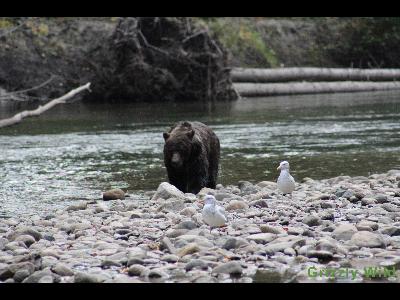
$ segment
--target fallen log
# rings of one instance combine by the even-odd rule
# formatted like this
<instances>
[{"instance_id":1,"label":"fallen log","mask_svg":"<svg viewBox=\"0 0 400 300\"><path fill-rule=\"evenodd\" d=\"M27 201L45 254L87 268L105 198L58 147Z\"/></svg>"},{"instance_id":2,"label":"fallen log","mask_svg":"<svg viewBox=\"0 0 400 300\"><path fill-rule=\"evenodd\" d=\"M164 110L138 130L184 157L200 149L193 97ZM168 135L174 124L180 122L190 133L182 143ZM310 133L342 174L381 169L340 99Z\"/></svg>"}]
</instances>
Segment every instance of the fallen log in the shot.
<instances>
[{"instance_id":1,"label":"fallen log","mask_svg":"<svg viewBox=\"0 0 400 300\"><path fill-rule=\"evenodd\" d=\"M400 69L369 69L337 68L324 68L302 67L300 68L295 67L291 68L276 68L266 69L244 68L233 68L231 71L232 82L274 82L303 81L391 81L400 79Z\"/></svg>"},{"instance_id":2,"label":"fallen log","mask_svg":"<svg viewBox=\"0 0 400 300\"><path fill-rule=\"evenodd\" d=\"M0 120L0 128L16 124L20 122L25 118L39 115L59 104L66 103L66 101L84 90L90 90L90 82L84 85L72 90L66 94L56 99L52 100L44 105L39 107L34 110L29 110L23 111L17 114L10 118L6 119Z\"/></svg>"},{"instance_id":3,"label":"fallen log","mask_svg":"<svg viewBox=\"0 0 400 300\"><path fill-rule=\"evenodd\" d=\"M282 95L305 94L324 93L353 92L368 91L389 90L400 89L400 81L392 82L372 82L350 81L344 82L302 82L280 83L233 83L234 87L242 97L252 97L261 96Z\"/></svg>"}]
</instances>

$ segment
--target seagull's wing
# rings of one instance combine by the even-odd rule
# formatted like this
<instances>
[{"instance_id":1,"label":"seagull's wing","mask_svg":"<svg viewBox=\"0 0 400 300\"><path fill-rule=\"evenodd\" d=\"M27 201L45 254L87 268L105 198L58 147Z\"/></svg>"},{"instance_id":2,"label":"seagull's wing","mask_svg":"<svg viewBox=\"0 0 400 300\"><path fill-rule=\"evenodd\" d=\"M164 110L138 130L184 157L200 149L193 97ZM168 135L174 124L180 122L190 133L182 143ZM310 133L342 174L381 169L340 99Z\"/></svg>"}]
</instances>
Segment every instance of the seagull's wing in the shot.
<instances>
[{"instance_id":1,"label":"seagull's wing","mask_svg":"<svg viewBox=\"0 0 400 300\"><path fill-rule=\"evenodd\" d=\"M289 175L291 176L289 177L292 182L295 183L295 181L293 177L294 176Z\"/></svg>"},{"instance_id":2,"label":"seagull's wing","mask_svg":"<svg viewBox=\"0 0 400 300\"><path fill-rule=\"evenodd\" d=\"M225 217L226 221L228 219L228 215L227 212L226 212L224 207L220 206L218 206L217 209L218 212Z\"/></svg>"}]
</instances>

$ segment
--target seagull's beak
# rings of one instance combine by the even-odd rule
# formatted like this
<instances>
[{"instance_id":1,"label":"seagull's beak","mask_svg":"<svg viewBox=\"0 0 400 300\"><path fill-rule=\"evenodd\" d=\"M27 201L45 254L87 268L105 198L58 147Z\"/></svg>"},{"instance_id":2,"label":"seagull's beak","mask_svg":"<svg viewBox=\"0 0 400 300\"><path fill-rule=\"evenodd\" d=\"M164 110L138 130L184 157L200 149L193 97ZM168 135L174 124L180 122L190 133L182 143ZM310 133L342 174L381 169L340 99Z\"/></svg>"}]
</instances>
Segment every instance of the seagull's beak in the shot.
<instances>
[{"instance_id":1,"label":"seagull's beak","mask_svg":"<svg viewBox=\"0 0 400 300\"><path fill-rule=\"evenodd\" d=\"M278 166L277 170L281 170L281 166Z\"/></svg>"},{"instance_id":2,"label":"seagull's beak","mask_svg":"<svg viewBox=\"0 0 400 300\"><path fill-rule=\"evenodd\" d=\"M199 200L198 203L202 205L204 205L204 200Z\"/></svg>"}]
</instances>

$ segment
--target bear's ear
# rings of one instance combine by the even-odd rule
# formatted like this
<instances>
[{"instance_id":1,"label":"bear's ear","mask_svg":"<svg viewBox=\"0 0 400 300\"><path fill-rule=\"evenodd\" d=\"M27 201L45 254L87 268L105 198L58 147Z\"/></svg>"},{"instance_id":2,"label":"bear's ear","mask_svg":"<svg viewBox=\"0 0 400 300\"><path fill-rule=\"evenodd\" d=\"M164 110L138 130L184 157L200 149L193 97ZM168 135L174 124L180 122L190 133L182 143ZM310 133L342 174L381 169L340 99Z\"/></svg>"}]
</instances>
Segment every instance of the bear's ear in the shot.
<instances>
[{"instance_id":1,"label":"bear's ear","mask_svg":"<svg viewBox=\"0 0 400 300\"><path fill-rule=\"evenodd\" d=\"M163 135L165 142L170 136L170 134L166 132L164 132Z\"/></svg>"},{"instance_id":2,"label":"bear's ear","mask_svg":"<svg viewBox=\"0 0 400 300\"><path fill-rule=\"evenodd\" d=\"M187 136L190 138L188 139L192 139L195 133L193 129L187 132Z\"/></svg>"}]
</instances>

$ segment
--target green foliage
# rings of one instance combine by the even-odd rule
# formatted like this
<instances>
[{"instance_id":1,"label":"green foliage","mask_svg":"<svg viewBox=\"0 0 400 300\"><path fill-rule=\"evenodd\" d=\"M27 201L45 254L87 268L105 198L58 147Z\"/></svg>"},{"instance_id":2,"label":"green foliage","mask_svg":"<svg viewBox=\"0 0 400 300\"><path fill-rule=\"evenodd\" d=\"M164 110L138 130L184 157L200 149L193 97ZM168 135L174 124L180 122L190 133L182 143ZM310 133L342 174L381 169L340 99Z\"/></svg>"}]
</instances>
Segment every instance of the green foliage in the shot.
<instances>
[{"instance_id":1,"label":"green foliage","mask_svg":"<svg viewBox=\"0 0 400 300\"><path fill-rule=\"evenodd\" d=\"M200 23L207 23L210 30L231 53L232 56L237 58L248 67L275 67L279 65L279 63L275 53L264 41L260 33L255 29L253 20L242 20L236 17L236 21L232 19L228 20L224 18L201 18Z\"/></svg>"},{"instance_id":2,"label":"green foliage","mask_svg":"<svg viewBox=\"0 0 400 300\"><path fill-rule=\"evenodd\" d=\"M342 18L340 27L333 34L334 37L333 42L328 40L326 49L335 61L344 66L365 67L400 67L400 17L364 17L362 18Z\"/></svg>"}]
</instances>

